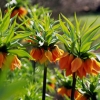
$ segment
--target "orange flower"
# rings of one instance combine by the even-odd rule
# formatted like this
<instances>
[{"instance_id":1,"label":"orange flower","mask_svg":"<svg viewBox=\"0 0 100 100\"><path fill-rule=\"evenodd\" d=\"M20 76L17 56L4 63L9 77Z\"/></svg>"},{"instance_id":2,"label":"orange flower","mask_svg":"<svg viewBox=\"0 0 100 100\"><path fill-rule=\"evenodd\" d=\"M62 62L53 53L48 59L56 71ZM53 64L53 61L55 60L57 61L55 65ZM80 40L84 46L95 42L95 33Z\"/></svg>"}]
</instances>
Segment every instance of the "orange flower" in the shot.
<instances>
[{"instance_id":1,"label":"orange flower","mask_svg":"<svg viewBox=\"0 0 100 100\"><path fill-rule=\"evenodd\" d=\"M46 62L47 60L51 62L55 62L60 59L60 58L63 54L65 52L57 47L59 46L55 46L55 48L51 50L47 49L49 50L45 50L42 48L33 48L30 53L30 54L35 60L36 61L40 62L42 64Z\"/></svg>"},{"instance_id":2,"label":"orange flower","mask_svg":"<svg viewBox=\"0 0 100 100\"><path fill-rule=\"evenodd\" d=\"M61 57L59 61L60 69L64 70L62 69L66 69L67 65L66 67L69 56L68 52L66 55L65 52L62 58Z\"/></svg>"},{"instance_id":3,"label":"orange flower","mask_svg":"<svg viewBox=\"0 0 100 100\"><path fill-rule=\"evenodd\" d=\"M64 87L59 88L57 89L57 93L62 96L67 95L67 89Z\"/></svg>"},{"instance_id":4,"label":"orange flower","mask_svg":"<svg viewBox=\"0 0 100 100\"><path fill-rule=\"evenodd\" d=\"M30 55L36 60L34 61L39 61L41 58L43 54L42 50L39 48L33 48L30 53Z\"/></svg>"},{"instance_id":5,"label":"orange flower","mask_svg":"<svg viewBox=\"0 0 100 100\"><path fill-rule=\"evenodd\" d=\"M55 89L55 84L51 82L46 83L53 89Z\"/></svg>"},{"instance_id":6,"label":"orange flower","mask_svg":"<svg viewBox=\"0 0 100 100\"><path fill-rule=\"evenodd\" d=\"M64 51L58 48L58 46L54 46L56 47L54 48L50 51L51 50L47 50L45 53L45 55L50 62L55 62L61 58L64 52Z\"/></svg>"},{"instance_id":7,"label":"orange flower","mask_svg":"<svg viewBox=\"0 0 100 100\"><path fill-rule=\"evenodd\" d=\"M89 100L89 97L88 97L84 95L80 94L75 100Z\"/></svg>"},{"instance_id":8,"label":"orange flower","mask_svg":"<svg viewBox=\"0 0 100 100\"><path fill-rule=\"evenodd\" d=\"M18 10L19 9L14 9L12 12L10 17L12 18L13 17L19 13Z\"/></svg>"},{"instance_id":9,"label":"orange flower","mask_svg":"<svg viewBox=\"0 0 100 100\"><path fill-rule=\"evenodd\" d=\"M11 16L11 18L15 16L17 13L19 17L25 16L28 12L27 11L24 7L18 7L20 8L16 8L12 11Z\"/></svg>"},{"instance_id":10,"label":"orange flower","mask_svg":"<svg viewBox=\"0 0 100 100\"><path fill-rule=\"evenodd\" d=\"M67 96L70 98L71 96L71 89L68 89L64 87L59 88L57 89L57 93L62 96L66 95ZM75 92L74 97L77 98L80 94L76 89Z\"/></svg>"},{"instance_id":11,"label":"orange flower","mask_svg":"<svg viewBox=\"0 0 100 100\"><path fill-rule=\"evenodd\" d=\"M82 64L80 68L78 69L77 74L80 78L83 78L83 76L86 76L86 72L84 68L85 66L84 62L82 62Z\"/></svg>"},{"instance_id":12,"label":"orange flower","mask_svg":"<svg viewBox=\"0 0 100 100\"><path fill-rule=\"evenodd\" d=\"M95 72L100 73L100 62L99 62L94 59L92 59L93 63L93 68L92 72L94 69Z\"/></svg>"},{"instance_id":13,"label":"orange flower","mask_svg":"<svg viewBox=\"0 0 100 100\"><path fill-rule=\"evenodd\" d=\"M47 61L47 57L46 57L44 49L40 49L42 50L42 55L40 61L39 59L40 64L42 64L46 62Z\"/></svg>"},{"instance_id":14,"label":"orange flower","mask_svg":"<svg viewBox=\"0 0 100 100\"><path fill-rule=\"evenodd\" d=\"M92 73L93 63L92 59L87 59L84 61L85 64L84 68L86 72L87 73L91 74Z\"/></svg>"},{"instance_id":15,"label":"orange flower","mask_svg":"<svg viewBox=\"0 0 100 100\"><path fill-rule=\"evenodd\" d=\"M16 55L14 55L14 57L10 67L11 70L14 70L16 67L20 69L22 64L21 63L19 59L18 59Z\"/></svg>"},{"instance_id":16,"label":"orange flower","mask_svg":"<svg viewBox=\"0 0 100 100\"><path fill-rule=\"evenodd\" d=\"M61 70L65 69L66 71L66 76L70 75L75 72L76 72L79 77L82 78L84 77L82 76L86 76L86 74L98 75L96 74L100 73L100 62L97 61L93 58L89 58L84 60L78 57L75 58L74 55L66 53L65 52L61 58L60 57L59 63L60 69L63 69Z\"/></svg>"},{"instance_id":17,"label":"orange flower","mask_svg":"<svg viewBox=\"0 0 100 100\"><path fill-rule=\"evenodd\" d=\"M63 54L64 54L64 52L61 48L60 50L57 45L56 45L54 49L52 51L53 60L54 62L60 59Z\"/></svg>"},{"instance_id":18,"label":"orange flower","mask_svg":"<svg viewBox=\"0 0 100 100\"><path fill-rule=\"evenodd\" d=\"M27 11L24 7L20 7L18 11L18 13L19 11L18 16L22 17L20 16L25 16L28 12Z\"/></svg>"},{"instance_id":19,"label":"orange flower","mask_svg":"<svg viewBox=\"0 0 100 100\"><path fill-rule=\"evenodd\" d=\"M70 69L71 67L71 63L74 58L74 56L72 54L64 53L63 57L59 60L60 69Z\"/></svg>"},{"instance_id":20,"label":"orange flower","mask_svg":"<svg viewBox=\"0 0 100 100\"><path fill-rule=\"evenodd\" d=\"M53 59L52 54L50 50L47 50L45 53L45 55L50 62L53 62Z\"/></svg>"},{"instance_id":21,"label":"orange flower","mask_svg":"<svg viewBox=\"0 0 100 100\"><path fill-rule=\"evenodd\" d=\"M3 53L0 52L0 68L2 68L3 63L5 59L5 55L7 54Z\"/></svg>"},{"instance_id":22,"label":"orange flower","mask_svg":"<svg viewBox=\"0 0 100 100\"><path fill-rule=\"evenodd\" d=\"M71 66L72 73L73 72L75 72L81 67L82 63L82 59L78 57L77 57L72 61Z\"/></svg>"},{"instance_id":23,"label":"orange flower","mask_svg":"<svg viewBox=\"0 0 100 100\"><path fill-rule=\"evenodd\" d=\"M72 74L71 65L72 61L74 60L74 56L71 54L65 53L65 57L63 54L63 56L59 61L60 69L65 69L66 71L66 76L71 75Z\"/></svg>"}]
</instances>

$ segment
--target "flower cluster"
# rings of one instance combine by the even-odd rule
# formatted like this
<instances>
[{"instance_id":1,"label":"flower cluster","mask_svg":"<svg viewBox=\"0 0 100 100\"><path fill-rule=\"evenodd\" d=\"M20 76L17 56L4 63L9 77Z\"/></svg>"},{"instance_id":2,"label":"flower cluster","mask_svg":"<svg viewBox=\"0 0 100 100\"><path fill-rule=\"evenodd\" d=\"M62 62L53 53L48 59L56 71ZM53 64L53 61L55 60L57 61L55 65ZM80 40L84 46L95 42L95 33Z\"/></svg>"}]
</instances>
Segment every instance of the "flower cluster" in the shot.
<instances>
[{"instance_id":1,"label":"flower cluster","mask_svg":"<svg viewBox=\"0 0 100 100\"><path fill-rule=\"evenodd\" d=\"M56 44L55 46L51 47L52 48L48 47L48 50L46 50L43 48L33 48L30 53L30 55L35 59L36 63L37 61L41 63L42 64L46 62L46 61L55 62L60 59L64 52L64 51L60 49Z\"/></svg>"},{"instance_id":2,"label":"flower cluster","mask_svg":"<svg viewBox=\"0 0 100 100\"><path fill-rule=\"evenodd\" d=\"M71 95L71 89L67 89L66 87L61 87L57 89L57 93L62 96L68 96L70 99ZM75 100L89 100L89 97L83 94L82 94L77 90L75 90L75 92L74 96Z\"/></svg>"},{"instance_id":3,"label":"flower cluster","mask_svg":"<svg viewBox=\"0 0 100 100\"><path fill-rule=\"evenodd\" d=\"M84 60L79 57L76 57L72 54L67 53L64 55L63 56L60 60L59 63L60 67L63 71L64 68L66 71L66 76L70 75L75 72L76 72L79 77L82 78L84 77L82 76L86 76L87 73L93 75L95 75L99 73L100 71L100 61L99 63L96 59L92 58L89 58Z\"/></svg>"}]
</instances>

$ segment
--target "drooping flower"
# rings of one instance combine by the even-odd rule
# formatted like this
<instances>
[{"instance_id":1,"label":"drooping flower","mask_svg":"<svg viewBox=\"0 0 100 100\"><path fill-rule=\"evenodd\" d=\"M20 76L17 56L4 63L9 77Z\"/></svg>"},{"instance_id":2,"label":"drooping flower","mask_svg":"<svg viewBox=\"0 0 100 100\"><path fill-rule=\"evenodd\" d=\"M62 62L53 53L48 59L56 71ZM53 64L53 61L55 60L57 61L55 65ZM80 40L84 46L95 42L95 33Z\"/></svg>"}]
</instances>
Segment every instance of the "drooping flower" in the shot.
<instances>
[{"instance_id":1,"label":"drooping flower","mask_svg":"<svg viewBox=\"0 0 100 100\"><path fill-rule=\"evenodd\" d=\"M74 100L89 100L89 97L85 95L81 94L79 94L79 96Z\"/></svg>"},{"instance_id":2,"label":"drooping flower","mask_svg":"<svg viewBox=\"0 0 100 100\"><path fill-rule=\"evenodd\" d=\"M22 65L21 62L16 55L14 55L13 60L11 64L10 69L13 70L17 67L19 69L20 69Z\"/></svg>"},{"instance_id":3,"label":"drooping flower","mask_svg":"<svg viewBox=\"0 0 100 100\"><path fill-rule=\"evenodd\" d=\"M60 59L64 52L62 49L61 49L56 45L52 51L53 62L54 62Z\"/></svg>"},{"instance_id":4,"label":"drooping flower","mask_svg":"<svg viewBox=\"0 0 100 100\"><path fill-rule=\"evenodd\" d=\"M0 53L0 67L1 69L4 62L6 54L1 52Z\"/></svg>"},{"instance_id":5,"label":"drooping flower","mask_svg":"<svg viewBox=\"0 0 100 100\"><path fill-rule=\"evenodd\" d=\"M53 50L52 48L51 50L48 46L48 48L46 51L43 47L39 48L33 48L30 53L30 55L34 58L32 59L36 59L34 60L42 64L46 62L47 61L51 62L55 62L60 59L64 52L64 51L59 48L58 46L54 46Z\"/></svg>"},{"instance_id":6,"label":"drooping flower","mask_svg":"<svg viewBox=\"0 0 100 100\"><path fill-rule=\"evenodd\" d=\"M71 54L66 54L68 55L62 56L62 57L59 61L59 63L60 69L65 70L66 70L66 76L70 75L75 72L76 72L79 77L82 78L85 76L87 75L85 74L97 75L100 71L100 62L99 62L93 58L89 58L85 59L85 60L79 57L75 57L75 56Z\"/></svg>"},{"instance_id":7,"label":"drooping flower","mask_svg":"<svg viewBox=\"0 0 100 100\"><path fill-rule=\"evenodd\" d=\"M71 67L71 63L74 58L74 56L73 55L68 53L64 53L64 54L60 60L59 61L60 69L70 69Z\"/></svg>"},{"instance_id":8,"label":"drooping flower","mask_svg":"<svg viewBox=\"0 0 100 100\"><path fill-rule=\"evenodd\" d=\"M76 57L71 63L71 68L72 72L75 72L81 67L82 63L82 59L78 57Z\"/></svg>"},{"instance_id":9,"label":"drooping flower","mask_svg":"<svg viewBox=\"0 0 100 100\"><path fill-rule=\"evenodd\" d=\"M59 49L57 45L55 46L54 47L52 50L47 50L45 54L49 61L51 62L55 62L60 59L64 52L63 50Z\"/></svg>"},{"instance_id":10,"label":"drooping flower","mask_svg":"<svg viewBox=\"0 0 100 100\"><path fill-rule=\"evenodd\" d=\"M40 49L42 48L33 48L30 53L30 55L36 60L34 61L39 61L41 58L43 54L42 50Z\"/></svg>"},{"instance_id":11,"label":"drooping flower","mask_svg":"<svg viewBox=\"0 0 100 100\"><path fill-rule=\"evenodd\" d=\"M20 7L19 10L19 14L18 14L21 18L21 16L25 16L28 12L24 7Z\"/></svg>"},{"instance_id":12,"label":"drooping flower","mask_svg":"<svg viewBox=\"0 0 100 100\"><path fill-rule=\"evenodd\" d=\"M81 67L78 69L77 74L80 78L82 78L86 76L86 72L84 68L85 64L84 66L84 63L82 63Z\"/></svg>"},{"instance_id":13,"label":"drooping flower","mask_svg":"<svg viewBox=\"0 0 100 100\"><path fill-rule=\"evenodd\" d=\"M12 12L11 14L11 18L18 14L19 17L25 16L28 12L27 11L24 7L15 7Z\"/></svg>"},{"instance_id":14,"label":"drooping flower","mask_svg":"<svg viewBox=\"0 0 100 100\"><path fill-rule=\"evenodd\" d=\"M61 87L57 89L57 93L62 96L66 95L67 96L70 98L71 96L71 89L67 89L66 87ZM77 98L80 94L76 89L75 92L74 97ZM75 100L76 100L76 99L75 98Z\"/></svg>"}]
</instances>

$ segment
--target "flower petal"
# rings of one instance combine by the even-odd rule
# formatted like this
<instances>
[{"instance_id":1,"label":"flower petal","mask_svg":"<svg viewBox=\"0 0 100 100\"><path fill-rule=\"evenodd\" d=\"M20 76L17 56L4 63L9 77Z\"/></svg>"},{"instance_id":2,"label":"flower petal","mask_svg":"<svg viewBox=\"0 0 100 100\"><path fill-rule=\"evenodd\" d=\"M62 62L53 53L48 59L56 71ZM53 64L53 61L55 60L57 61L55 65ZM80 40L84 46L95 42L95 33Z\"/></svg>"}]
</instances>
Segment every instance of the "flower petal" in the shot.
<instances>
[{"instance_id":1,"label":"flower petal","mask_svg":"<svg viewBox=\"0 0 100 100\"><path fill-rule=\"evenodd\" d=\"M51 63L52 61L53 63L53 57L51 51L47 50L45 53L45 55Z\"/></svg>"},{"instance_id":2,"label":"flower petal","mask_svg":"<svg viewBox=\"0 0 100 100\"><path fill-rule=\"evenodd\" d=\"M56 46L52 51L53 59L54 63L57 59L58 61L64 53L65 52L57 47L59 46Z\"/></svg>"},{"instance_id":3,"label":"flower petal","mask_svg":"<svg viewBox=\"0 0 100 100\"><path fill-rule=\"evenodd\" d=\"M66 68L66 76L68 76L72 74L71 68Z\"/></svg>"},{"instance_id":4,"label":"flower petal","mask_svg":"<svg viewBox=\"0 0 100 100\"><path fill-rule=\"evenodd\" d=\"M87 59L84 61L85 64L84 68L86 72L87 73L91 74L92 73L93 63L92 59Z\"/></svg>"},{"instance_id":5,"label":"flower petal","mask_svg":"<svg viewBox=\"0 0 100 100\"><path fill-rule=\"evenodd\" d=\"M71 66L72 73L73 72L75 72L81 67L82 63L82 59L78 57L77 57L72 61Z\"/></svg>"},{"instance_id":6,"label":"flower petal","mask_svg":"<svg viewBox=\"0 0 100 100\"><path fill-rule=\"evenodd\" d=\"M99 62L94 59L93 60L93 70L94 70L99 73L100 73L100 62Z\"/></svg>"},{"instance_id":7,"label":"flower petal","mask_svg":"<svg viewBox=\"0 0 100 100\"><path fill-rule=\"evenodd\" d=\"M62 96L67 95L67 89L64 87L59 88L57 89L57 93Z\"/></svg>"},{"instance_id":8,"label":"flower petal","mask_svg":"<svg viewBox=\"0 0 100 100\"><path fill-rule=\"evenodd\" d=\"M59 63L60 69L63 69L61 70L66 69L69 56L70 55L67 55L63 57L59 60Z\"/></svg>"},{"instance_id":9,"label":"flower petal","mask_svg":"<svg viewBox=\"0 0 100 100\"><path fill-rule=\"evenodd\" d=\"M16 67L20 69L22 65L20 60L18 59L16 55L15 54L12 62L12 63L10 67L11 70L14 70Z\"/></svg>"},{"instance_id":10,"label":"flower petal","mask_svg":"<svg viewBox=\"0 0 100 100\"><path fill-rule=\"evenodd\" d=\"M80 68L78 69L77 74L80 78L83 78L83 76L86 76L86 72L84 68L85 65L83 61L82 64Z\"/></svg>"},{"instance_id":11,"label":"flower petal","mask_svg":"<svg viewBox=\"0 0 100 100\"><path fill-rule=\"evenodd\" d=\"M33 48L30 53L30 55L36 60L34 61L39 61L37 60L41 59L42 55L42 52L40 48Z\"/></svg>"},{"instance_id":12,"label":"flower petal","mask_svg":"<svg viewBox=\"0 0 100 100\"><path fill-rule=\"evenodd\" d=\"M4 61L4 58L3 53L0 53L0 68L1 68Z\"/></svg>"},{"instance_id":13,"label":"flower petal","mask_svg":"<svg viewBox=\"0 0 100 100\"><path fill-rule=\"evenodd\" d=\"M45 63L47 60L47 56L46 58L45 53L43 49L42 50L42 56L40 60L38 61L42 64Z\"/></svg>"}]
</instances>

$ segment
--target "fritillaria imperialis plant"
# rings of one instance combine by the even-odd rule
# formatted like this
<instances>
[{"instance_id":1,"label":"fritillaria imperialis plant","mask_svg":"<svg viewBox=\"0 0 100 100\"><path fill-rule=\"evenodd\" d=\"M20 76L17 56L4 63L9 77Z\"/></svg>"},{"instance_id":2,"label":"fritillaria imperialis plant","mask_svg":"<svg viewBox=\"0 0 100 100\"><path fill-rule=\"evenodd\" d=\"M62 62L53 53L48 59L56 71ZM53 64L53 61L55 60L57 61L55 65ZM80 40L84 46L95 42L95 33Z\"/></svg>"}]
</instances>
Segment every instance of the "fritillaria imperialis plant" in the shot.
<instances>
[{"instance_id":1,"label":"fritillaria imperialis plant","mask_svg":"<svg viewBox=\"0 0 100 100\"><path fill-rule=\"evenodd\" d=\"M19 89L22 89L22 91L24 90L23 86L26 86L23 84L27 82L24 80L17 80L17 82L12 83L11 82L9 86L7 83L6 87L4 83L6 80L9 69L12 71L16 68L20 69L22 65L20 59L17 57L25 58L23 57L30 59L28 58L33 59L26 51L26 47L25 49L24 47L20 42L21 39L26 37L27 36L31 35L30 33L19 31L19 27L23 25L24 21L20 26L16 21L16 16L12 18L10 18L12 10L13 9L8 10L6 14L3 17L2 14L1 10L0 12L0 77L1 75L0 80L0 92L2 92L2 94L0 94L0 97L2 100L14 98L12 97L17 93Z\"/></svg>"},{"instance_id":2,"label":"fritillaria imperialis plant","mask_svg":"<svg viewBox=\"0 0 100 100\"><path fill-rule=\"evenodd\" d=\"M20 32L22 31L18 31L18 27L20 27L16 25L18 25L16 21L16 16L14 19L10 19L10 16L12 9L8 11L2 19L2 14L0 11L0 23L1 21L0 28L0 60L1 58L0 63L0 68L2 68L3 64L6 59L7 56L12 56L13 58L12 63L10 68L12 69L10 70L15 70L13 69L17 66L19 68L21 67L21 63L17 56L22 57L26 57L24 56L31 58L32 60L32 58L25 50L24 48L23 50L23 45L20 44L20 39L21 39L29 35L30 34L24 34Z\"/></svg>"},{"instance_id":3,"label":"fritillaria imperialis plant","mask_svg":"<svg viewBox=\"0 0 100 100\"><path fill-rule=\"evenodd\" d=\"M46 86L46 79L47 66L48 62L53 63L59 60L63 54L65 52L59 48L56 44L57 44L58 40L56 37L57 31L58 33L59 26L58 22L53 20L52 18L51 20L49 13L45 13L41 15L43 15L43 17L39 17L40 15L37 16L34 12L33 14L33 18L31 18L30 23L29 25L26 25L27 29L25 30L29 30L35 34L31 35L27 38L26 39L27 42L30 43L31 46L33 47L31 51L30 50L30 55L33 57L34 61L45 65L44 70L44 81L43 85L44 84L43 88L44 89L43 92L43 96L42 100L45 100L45 89L46 87L44 87L45 86ZM30 25L31 27L31 28L29 27Z\"/></svg>"},{"instance_id":4,"label":"fritillaria imperialis plant","mask_svg":"<svg viewBox=\"0 0 100 100\"><path fill-rule=\"evenodd\" d=\"M95 21L93 22L88 26L86 26L86 22L82 27L81 25L81 21L78 21L76 15L75 16L75 25L67 18L63 15L62 16L64 20L63 22L60 16L59 18L60 24L63 34L64 35L56 34L59 39L62 43L64 43L66 51L63 56L60 60L59 62L60 68L61 69L66 71L66 76L72 75L73 79L72 88L71 96L71 100L73 100L75 99L74 96L76 80L77 76L82 79L83 77L87 77L87 75L98 75L100 72L100 63L97 59L96 53L93 52L100 47L100 43L93 45L93 42L99 38L99 34L97 34L97 32L100 27L100 25L99 25L92 27Z\"/></svg>"}]
</instances>

